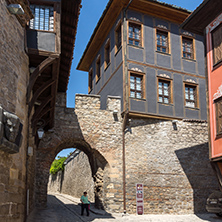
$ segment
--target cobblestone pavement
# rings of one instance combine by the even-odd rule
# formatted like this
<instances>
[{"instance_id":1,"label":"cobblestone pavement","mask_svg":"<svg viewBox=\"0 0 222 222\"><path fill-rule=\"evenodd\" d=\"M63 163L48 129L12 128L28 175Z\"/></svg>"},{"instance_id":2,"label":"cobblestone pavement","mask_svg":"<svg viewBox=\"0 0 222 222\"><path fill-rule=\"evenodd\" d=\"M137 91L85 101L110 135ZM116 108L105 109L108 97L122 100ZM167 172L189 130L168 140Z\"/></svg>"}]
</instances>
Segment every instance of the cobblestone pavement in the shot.
<instances>
[{"instance_id":1,"label":"cobblestone pavement","mask_svg":"<svg viewBox=\"0 0 222 222\"><path fill-rule=\"evenodd\" d=\"M201 222L205 221L214 222L222 222L222 219L218 218L213 214L203 214L197 215L193 214L185 215L140 215L142 216L136 215L127 215L123 216L122 214L110 214L104 211L99 210L95 209L93 205L91 205L91 211L89 217L85 216L80 216L80 212L81 208L79 204L80 203L78 198L74 198L71 196L63 194L49 194L48 197L48 205L47 209L35 209L28 218L26 222L91 222L89 221L98 222L113 222L111 221L120 222L126 221L133 222Z\"/></svg>"}]
</instances>

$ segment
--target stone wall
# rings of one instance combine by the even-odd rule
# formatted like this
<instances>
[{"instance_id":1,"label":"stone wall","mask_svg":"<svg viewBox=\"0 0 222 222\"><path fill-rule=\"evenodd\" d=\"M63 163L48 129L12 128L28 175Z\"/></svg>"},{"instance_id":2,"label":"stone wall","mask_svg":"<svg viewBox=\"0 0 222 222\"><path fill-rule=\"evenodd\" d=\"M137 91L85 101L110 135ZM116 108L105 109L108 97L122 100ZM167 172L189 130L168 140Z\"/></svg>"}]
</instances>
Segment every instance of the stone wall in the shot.
<instances>
[{"instance_id":1,"label":"stone wall","mask_svg":"<svg viewBox=\"0 0 222 222\"><path fill-rule=\"evenodd\" d=\"M136 183L143 183L144 187L144 205L145 213L160 214L164 213L179 214L196 213L205 212L205 206L207 197L213 190L218 189L217 180L210 165L208 154L208 138L207 123L202 121L190 120L182 120L175 123L171 121L145 118L132 118L128 123L125 132L126 170L126 211L129 213L136 213ZM50 164L58 152L67 147L76 147L88 156L94 182L95 202L100 203L99 207L103 206L108 212L123 212L123 181L122 174L123 170L122 165L122 126L123 120L120 114L120 98L108 98L106 110L100 110L100 97L92 95L76 95L76 109L67 109L65 106L65 95L58 95L54 133L46 136L42 139L38 151L39 155L38 160L39 164L37 178L37 183L45 185L38 188L38 196L44 199L46 196L47 181L42 182L42 177L46 178L45 173L49 171L45 164ZM118 111L117 115L113 114L114 109Z\"/></svg>"},{"instance_id":2,"label":"stone wall","mask_svg":"<svg viewBox=\"0 0 222 222\"><path fill-rule=\"evenodd\" d=\"M65 165L65 169L64 172L60 171L57 174L53 175L50 174L48 186L48 192L58 192L71 195L72 196L80 199L80 198L83 194L84 191L87 191L90 202L94 202L94 183L91 169L87 155L82 152L80 152L72 159Z\"/></svg>"},{"instance_id":3,"label":"stone wall","mask_svg":"<svg viewBox=\"0 0 222 222\"><path fill-rule=\"evenodd\" d=\"M126 132L126 175L127 209L129 213L136 213L136 183L143 183L144 187L144 205L145 213L160 214L164 213L181 214L196 213L205 212L205 206L208 195L214 190L218 189L217 181L213 171L210 165L208 154L208 138L207 123L203 122L187 121L180 121L173 123L170 121L150 119L131 119Z\"/></svg>"},{"instance_id":4,"label":"stone wall","mask_svg":"<svg viewBox=\"0 0 222 222\"><path fill-rule=\"evenodd\" d=\"M26 163L27 131L27 120L26 89L28 82L29 75L28 58L27 54L25 53L24 38L25 40L24 30L14 15L11 15L6 8L6 0L1 0L0 3L0 53L1 51L0 60L0 106L6 111L12 113L18 117L23 126L22 133L22 143L18 153L12 154L2 150L0 150L0 221L24 221L26 198Z\"/></svg>"}]
</instances>

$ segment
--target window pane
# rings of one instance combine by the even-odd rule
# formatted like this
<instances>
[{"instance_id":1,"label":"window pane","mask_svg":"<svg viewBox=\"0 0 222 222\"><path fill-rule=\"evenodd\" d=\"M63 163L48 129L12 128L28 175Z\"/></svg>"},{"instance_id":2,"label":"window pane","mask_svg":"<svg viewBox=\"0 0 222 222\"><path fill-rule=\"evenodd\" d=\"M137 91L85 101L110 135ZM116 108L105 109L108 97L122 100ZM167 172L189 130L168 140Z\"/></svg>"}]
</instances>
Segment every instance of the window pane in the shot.
<instances>
[{"instance_id":1,"label":"window pane","mask_svg":"<svg viewBox=\"0 0 222 222\"><path fill-rule=\"evenodd\" d=\"M133 27L129 27L129 37L132 38L133 38Z\"/></svg>"},{"instance_id":2,"label":"window pane","mask_svg":"<svg viewBox=\"0 0 222 222\"><path fill-rule=\"evenodd\" d=\"M142 98L141 95L142 94L137 92L136 96L137 95L136 97L140 99Z\"/></svg>"},{"instance_id":3,"label":"window pane","mask_svg":"<svg viewBox=\"0 0 222 222\"><path fill-rule=\"evenodd\" d=\"M159 88L159 95L162 95L162 88Z\"/></svg>"},{"instance_id":4,"label":"window pane","mask_svg":"<svg viewBox=\"0 0 222 222\"><path fill-rule=\"evenodd\" d=\"M164 103L169 103L169 99L168 98L164 98Z\"/></svg>"},{"instance_id":5,"label":"window pane","mask_svg":"<svg viewBox=\"0 0 222 222\"><path fill-rule=\"evenodd\" d=\"M168 89L164 89L164 95L167 96L168 96Z\"/></svg>"},{"instance_id":6,"label":"window pane","mask_svg":"<svg viewBox=\"0 0 222 222\"><path fill-rule=\"evenodd\" d=\"M130 89L133 89L134 91L135 87L135 84L131 82L130 85Z\"/></svg>"},{"instance_id":7,"label":"window pane","mask_svg":"<svg viewBox=\"0 0 222 222\"><path fill-rule=\"evenodd\" d=\"M130 92L130 97L136 98L135 97L135 92L130 91L132 92Z\"/></svg>"},{"instance_id":8,"label":"window pane","mask_svg":"<svg viewBox=\"0 0 222 222\"><path fill-rule=\"evenodd\" d=\"M137 28L135 28L135 39L139 40L140 32L141 31Z\"/></svg>"},{"instance_id":9,"label":"window pane","mask_svg":"<svg viewBox=\"0 0 222 222\"><path fill-rule=\"evenodd\" d=\"M163 98L161 97L159 97L159 102L163 102Z\"/></svg>"},{"instance_id":10,"label":"window pane","mask_svg":"<svg viewBox=\"0 0 222 222\"><path fill-rule=\"evenodd\" d=\"M133 40L129 40L129 44L133 44Z\"/></svg>"},{"instance_id":11,"label":"window pane","mask_svg":"<svg viewBox=\"0 0 222 222\"><path fill-rule=\"evenodd\" d=\"M166 53L166 48L162 48L162 52Z\"/></svg>"}]
</instances>

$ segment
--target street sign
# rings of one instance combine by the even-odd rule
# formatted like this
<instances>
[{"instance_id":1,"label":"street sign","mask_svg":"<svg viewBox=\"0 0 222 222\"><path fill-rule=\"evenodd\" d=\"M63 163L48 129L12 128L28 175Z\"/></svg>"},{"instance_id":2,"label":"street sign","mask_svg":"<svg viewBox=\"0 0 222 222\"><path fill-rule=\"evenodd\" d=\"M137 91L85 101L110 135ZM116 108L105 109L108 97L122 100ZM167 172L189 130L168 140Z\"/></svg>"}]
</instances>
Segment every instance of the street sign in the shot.
<instances>
[{"instance_id":1,"label":"street sign","mask_svg":"<svg viewBox=\"0 0 222 222\"><path fill-rule=\"evenodd\" d=\"M144 212L143 196L143 184L139 183L137 184L136 185L136 199L137 209L137 213L138 215L142 215Z\"/></svg>"}]
</instances>

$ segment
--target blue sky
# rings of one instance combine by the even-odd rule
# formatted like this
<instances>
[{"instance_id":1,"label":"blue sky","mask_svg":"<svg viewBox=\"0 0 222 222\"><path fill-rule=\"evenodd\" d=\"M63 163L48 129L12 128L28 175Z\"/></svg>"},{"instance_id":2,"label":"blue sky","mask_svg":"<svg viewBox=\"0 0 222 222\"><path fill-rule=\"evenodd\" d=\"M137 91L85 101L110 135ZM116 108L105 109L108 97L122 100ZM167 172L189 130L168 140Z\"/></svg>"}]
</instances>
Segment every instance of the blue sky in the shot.
<instances>
[{"instance_id":1,"label":"blue sky","mask_svg":"<svg viewBox=\"0 0 222 222\"><path fill-rule=\"evenodd\" d=\"M77 71L76 68L81 57L92 34L96 25L104 10L109 0L82 0L82 7L80 13L78 26L75 45L74 52L74 57L71 70L70 76L67 93L67 107L74 107L75 94L79 93L86 94L88 93L88 72ZM192 11L196 9L202 2L202 0L166 0L164 2L185 8ZM67 149L62 151L59 155L61 156L65 156L73 150Z\"/></svg>"}]
</instances>

